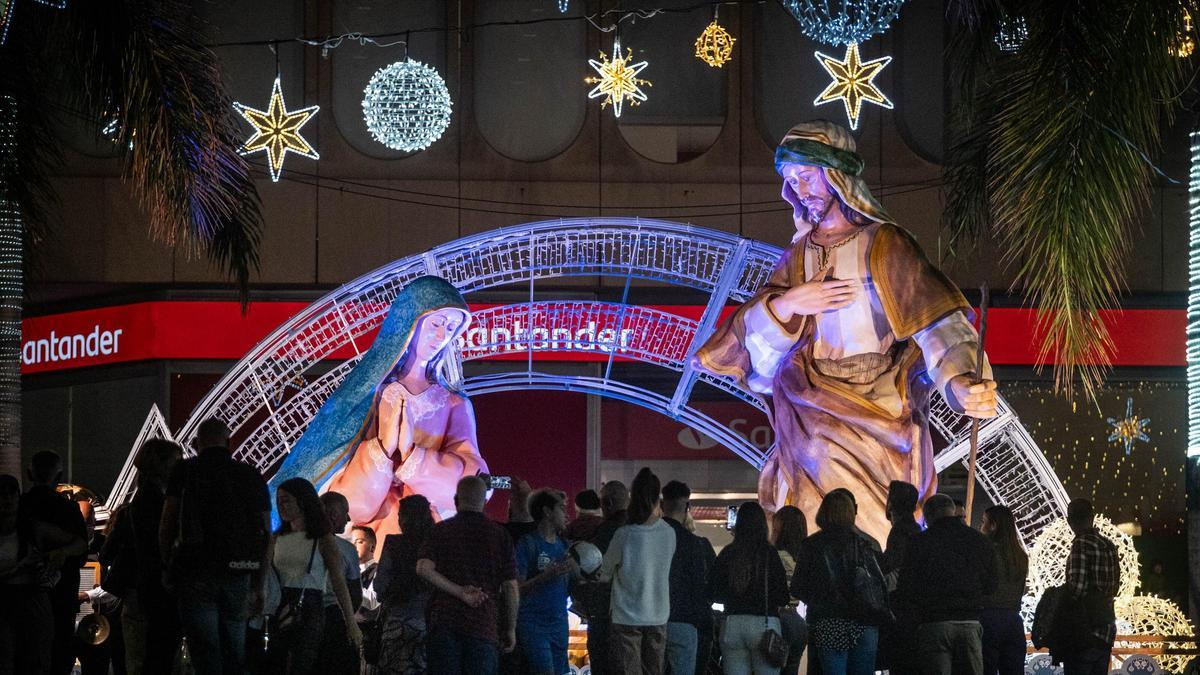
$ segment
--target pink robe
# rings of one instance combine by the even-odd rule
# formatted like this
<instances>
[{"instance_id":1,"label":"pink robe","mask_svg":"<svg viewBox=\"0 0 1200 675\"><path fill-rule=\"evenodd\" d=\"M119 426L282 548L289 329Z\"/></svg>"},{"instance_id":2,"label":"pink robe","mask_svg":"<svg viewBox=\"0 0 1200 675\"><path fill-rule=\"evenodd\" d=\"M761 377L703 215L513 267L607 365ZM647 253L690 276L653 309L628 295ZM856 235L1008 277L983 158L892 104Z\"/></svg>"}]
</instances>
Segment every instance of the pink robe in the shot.
<instances>
[{"instance_id":1,"label":"pink robe","mask_svg":"<svg viewBox=\"0 0 1200 675\"><path fill-rule=\"evenodd\" d=\"M348 463L329 480L328 489L343 494L349 502L352 523L370 526L376 533L379 542L376 551L381 553L383 537L401 532L398 517L399 500L409 495L420 494L429 499L437 520L447 518L456 512L453 499L458 481L464 476L487 472L487 466L479 453L473 408L467 399L436 384L414 396L398 383L380 393L359 442ZM400 407L396 449L389 457L380 441L379 420L389 418Z\"/></svg>"}]
</instances>

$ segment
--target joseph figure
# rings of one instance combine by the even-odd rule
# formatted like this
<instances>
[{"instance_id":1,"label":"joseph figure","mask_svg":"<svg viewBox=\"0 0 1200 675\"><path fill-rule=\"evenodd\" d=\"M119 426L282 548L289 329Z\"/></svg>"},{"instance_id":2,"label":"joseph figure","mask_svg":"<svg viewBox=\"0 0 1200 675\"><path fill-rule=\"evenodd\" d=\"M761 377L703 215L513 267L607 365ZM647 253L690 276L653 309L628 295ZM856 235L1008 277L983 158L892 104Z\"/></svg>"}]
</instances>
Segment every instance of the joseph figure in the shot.
<instances>
[{"instance_id":1,"label":"joseph figure","mask_svg":"<svg viewBox=\"0 0 1200 675\"><path fill-rule=\"evenodd\" d=\"M967 316L971 310L959 289L928 261L913 236L898 226L871 195L861 175L864 165L848 130L826 121L813 121L792 128L777 148L775 165L783 180L782 196L792 207L796 234L765 285L727 320L697 352L696 366L717 375L730 376L767 399L776 445L760 474L758 490L761 503L768 511L795 504L812 522L823 496L837 488L849 488L858 503L858 527L882 542L888 533L885 505L889 481L901 480L917 486L922 500L937 489L928 421L929 395L935 386L957 412L982 419L996 415L995 386L988 363L977 363L978 335Z\"/></svg>"}]
</instances>

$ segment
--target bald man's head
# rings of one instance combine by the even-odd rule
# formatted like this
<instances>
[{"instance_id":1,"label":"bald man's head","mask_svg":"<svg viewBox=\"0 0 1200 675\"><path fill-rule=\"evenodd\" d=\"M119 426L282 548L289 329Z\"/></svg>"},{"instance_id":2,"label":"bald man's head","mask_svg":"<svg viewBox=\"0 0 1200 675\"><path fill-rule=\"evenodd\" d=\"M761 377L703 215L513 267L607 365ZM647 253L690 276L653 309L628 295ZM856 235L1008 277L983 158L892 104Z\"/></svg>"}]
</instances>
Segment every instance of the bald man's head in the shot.
<instances>
[{"instance_id":1,"label":"bald man's head","mask_svg":"<svg viewBox=\"0 0 1200 675\"><path fill-rule=\"evenodd\" d=\"M455 503L458 511L467 511L482 512L486 502L487 486L483 479L477 476L467 476L458 481L455 497Z\"/></svg>"},{"instance_id":2,"label":"bald man's head","mask_svg":"<svg viewBox=\"0 0 1200 675\"><path fill-rule=\"evenodd\" d=\"M218 418L210 417L201 422L197 430L193 445L197 451L212 447L228 448L231 433L227 425Z\"/></svg>"}]
</instances>

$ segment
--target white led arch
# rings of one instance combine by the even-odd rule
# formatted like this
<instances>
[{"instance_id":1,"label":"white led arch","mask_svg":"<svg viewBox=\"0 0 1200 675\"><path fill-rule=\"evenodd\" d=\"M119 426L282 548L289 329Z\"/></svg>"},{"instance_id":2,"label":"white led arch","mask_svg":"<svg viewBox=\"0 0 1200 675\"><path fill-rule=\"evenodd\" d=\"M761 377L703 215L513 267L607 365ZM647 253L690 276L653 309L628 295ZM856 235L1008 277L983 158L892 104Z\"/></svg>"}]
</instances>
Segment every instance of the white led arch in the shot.
<instances>
[{"instance_id":1,"label":"white led arch","mask_svg":"<svg viewBox=\"0 0 1200 675\"><path fill-rule=\"evenodd\" d=\"M700 380L758 407L755 397L729 380L694 371L687 363L697 347L710 335L723 305L744 301L766 281L782 252L778 247L715 230L667 221L629 218L584 218L547 221L498 229L449 242L420 255L397 260L345 284L310 305L254 347L203 399L174 437L187 445L201 420L215 415L246 440L237 448L237 456L265 471L278 463L303 432L308 421L358 361L353 357L318 377L306 377L319 362L347 346L360 355L370 347L364 338L381 324L388 306L402 287L416 277L430 273L446 278L467 296L476 291L519 284L528 289L528 301L477 311L472 327L481 329L459 357L466 362L501 353L527 355L507 372L466 377L460 384L471 395L518 389L568 390L620 399L666 414L713 438L757 468L766 460L764 454L736 433L689 404L693 386ZM1012 506L1027 547L1042 527L1065 513L1066 492L1037 446L1002 398L999 416L982 424L978 470L980 485L994 501ZM635 279L682 286L706 293L709 299L700 321L622 302L534 299L538 281L575 276L603 276L624 279L626 292ZM930 420L944 447L934 461L939 472L967 455L969 424L935 394ZM540 371L533 354L545 352L599 351L609 357L600 375L563 375ZM654 365L679 374L670 397L618 379L611 365L618 359ZM132 485L132 469L127 465L110 495L108 506L122 504ZM452 376L462 377L456 362Z\"/></svg>"}]
</instances>

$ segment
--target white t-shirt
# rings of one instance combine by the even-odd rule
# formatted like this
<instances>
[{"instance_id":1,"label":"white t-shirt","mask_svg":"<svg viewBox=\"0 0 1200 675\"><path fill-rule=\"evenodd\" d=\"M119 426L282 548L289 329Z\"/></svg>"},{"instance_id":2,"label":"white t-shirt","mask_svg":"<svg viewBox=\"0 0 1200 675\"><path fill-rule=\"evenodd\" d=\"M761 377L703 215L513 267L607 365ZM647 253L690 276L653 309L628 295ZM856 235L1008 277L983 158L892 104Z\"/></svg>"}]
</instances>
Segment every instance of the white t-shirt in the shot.
<instances>
[{"instance_id":1,"label":"white t-shirt","mask_svg":"<svg viewBox=\"0 0 1200 675\"><path fill-rule=\"evenodd\" d=\"M659 517L654 523L646 525L626 525L617 529L603 559L602 577L612 579L611 608L611 619L614 624L638 626L657 626L667 624L670 613L669 581L671 561L676 547L675 531Z\"/></svg>"},{"instance_id":2,"label":"white t-shirt","mask_svg":"<svg viewBox=\"0 0 1200 675\"><path fill-rule=\"evenodd\" d=\"M276 536L273 563L279 575L280 586L284 588L324 589L326 582L326 570L318 540L308 539L304 532L291 532ZM311 571L308 570L311 555Z\"/></svg>"}]
</instances>

